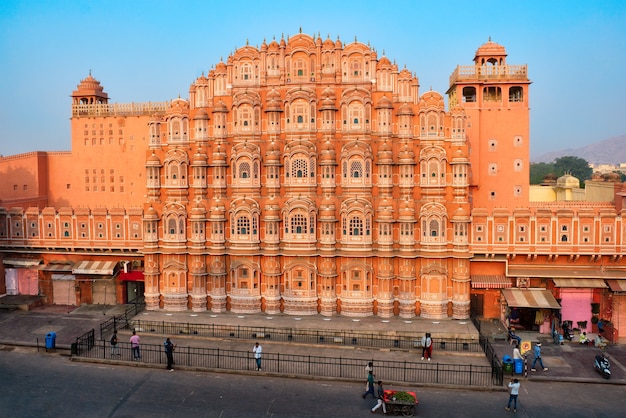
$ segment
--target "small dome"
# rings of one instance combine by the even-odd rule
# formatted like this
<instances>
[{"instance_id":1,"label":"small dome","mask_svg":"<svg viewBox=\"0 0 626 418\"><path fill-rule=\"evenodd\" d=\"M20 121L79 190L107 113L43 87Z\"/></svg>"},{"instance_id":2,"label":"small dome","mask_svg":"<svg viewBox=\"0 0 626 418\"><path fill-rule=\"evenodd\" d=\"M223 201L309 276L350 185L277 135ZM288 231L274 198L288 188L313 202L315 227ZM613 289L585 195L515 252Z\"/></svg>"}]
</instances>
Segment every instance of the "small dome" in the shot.
<instances>
[{"instance_id":1,"label":"small dome","mask_svg":"<svg viewBox=\"0 0 626 418\"><path fill-rule=\"evenodd\" d=\"M150 206L145 212L144 217L147 220L155 220L159 218L158 213L154 207Z\"/></svg>"},{"instance_id":2,"label":"small dome","mask_svg":"<svg viewBox=\"0 0 626 418\"><path fill-rule=\"evenodd\" d=\"M228 111L228 110L224 102L220 99L220 101L215 105L213 109L213 113L227 113Z\"/></svg>"},{"instance_id":3,"label":"small dome","mask_svg":"<svg viewBox=\"0 0 626 418\"><path fill-rule=\"evenodd\" d=\"M557 187L568 188L576 188L580 187L580 183L579 179L569 174L565 174L557 179L557 183L556 185Z\"/></svg>"},{"instance_id":4,"label":"small dome","mask_svg":"<svg viewBox=\"0 0 626 418\"><path fill-rule=\"evenodd\" d=\"M407 103L404 103L399 109L397 115L400 116L406 115L413 116L414 114L412 107Z\"/></svg>"},{"instance_id":5,"label":"small dome","mask_svg":"<svg viewBox=\"0 0 626 418\"><path fill-rule=\"evenodd\" d=\"M194 205L191 211L191 218L204 218L204 217L206 213L206 209L204 205L200 202L199 201L194 204Z\"/></svg>"},{"instance_id":6,"label":"small dome","mask_svg":"<svg viewBox=\"0 0 626 418\"><path fill-rule=\"evenodd\" d=\"M391 66L391 63L389 59L385 56L384 56L380 58L379 62L379 66L385 66L383 67L390 66Z\"/></svg>"},{"instance_id":7,"label":"small dome","mask_svg":"<svg viewBox=\"0 0 626 418\"><path fill-rule=\"evenodd\" d=\"M146 164L146 166L160 167L161 166L161 162L157 155L153 152L148 158Z\"/></svg>"},{"instance_id":8,"label":"small dome","mask_svg":"<svg viewBox=\"0 0 626 418\"><path fill-rule=\"evenodd\" d=\"M507 56L506 52L505 47L490 40L488 42L480 46L477 50L475 55L476 57L483 56L500 56L502 55Z\"/></svg>"},{"instance_id":9,"label":"small dome","mask_svg":"<svg viewBox=\"0 0 626 418\"><path fill-rule=\"evenodd\" d=\"M461 206L454 212L453 216L453 220L459 220L457 221L467 220L468 218L468 214L466 210Z\"/></svg>"},{"instance_id":10,"label":"small dome","mask_svg":"<svg viewBox=\"0 0 626 418\"><path fill-rule=\"evenodd\" d=\"M386 96L384 96L378 100L375 106L375 109L391 109L393 108L393 104L391 100Z\"/></svg>"},{"instance_id":11,"label":"small dome","mask_svg":"<svg viewBox=\"0 0 626 418\"><path fill-rule=\"evenodd\" d=\"M196 114L193 119L196 120L208 120L209 118L208 114L207 113L204 109L200 108L196 113Z\"/></svg>"},{"instance_id":12,"label":"small dome","mask_svg":"<svg viewBox=\"0 0 626 418\"><path fill-rule=\"evenodd\" d=\"M98 80L96 79L90 74L77 85L77 89L72 94L73 97L88 96L96 96L101 100L108 101L108 94L103 91L103 88Z\"/></svg>"},{"instance_id":13,"label":"small dome","mask_svg":"<svg viewBox=\"0 0 626 418\"><path fill-rule=\"evenodd\" d=\"M197 166L202 166L207 164L208 158L203 148L199 147L195 154L194 153L192 165Z\"/></svg>"}]
</instances>

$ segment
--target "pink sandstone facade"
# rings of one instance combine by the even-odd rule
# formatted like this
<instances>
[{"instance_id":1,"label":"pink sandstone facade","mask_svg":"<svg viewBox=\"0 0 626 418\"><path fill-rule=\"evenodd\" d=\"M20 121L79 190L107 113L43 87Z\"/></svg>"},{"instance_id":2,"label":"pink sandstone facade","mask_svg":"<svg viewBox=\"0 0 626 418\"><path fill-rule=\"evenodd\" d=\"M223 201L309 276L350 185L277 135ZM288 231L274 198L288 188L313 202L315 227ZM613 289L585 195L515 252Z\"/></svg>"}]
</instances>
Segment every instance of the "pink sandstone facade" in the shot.
<instances>
[{"instance_id":1,"label":"pink sandstone facade","mask_svg":"<svg viewBox=\"0 0 626 418\"><path fill-rule=\"evenodd\" d=\"M626 263L623 259L626 227L622 221L626 186L616 183L615 202L529 202L529 80L526 65L508 65L505 47L489 41L477 49L472 65L458 66L450 77L447 110L441 93L420 90L418 78L361 42L344 43L301 33L287 39L243 47L190 84L189 98L160 103L113 104L91 73L72 94L71 152L36 152L0 158L0 275L6 293L39 293L55 304L124 303L142 298L148 310L270 313L467 319L471 313L508 321L512 310L522 312L521 325L546 332L556 319L591 322L591 303L599 303L601 316L625 327Z\"/></svg>"}]
</instances>

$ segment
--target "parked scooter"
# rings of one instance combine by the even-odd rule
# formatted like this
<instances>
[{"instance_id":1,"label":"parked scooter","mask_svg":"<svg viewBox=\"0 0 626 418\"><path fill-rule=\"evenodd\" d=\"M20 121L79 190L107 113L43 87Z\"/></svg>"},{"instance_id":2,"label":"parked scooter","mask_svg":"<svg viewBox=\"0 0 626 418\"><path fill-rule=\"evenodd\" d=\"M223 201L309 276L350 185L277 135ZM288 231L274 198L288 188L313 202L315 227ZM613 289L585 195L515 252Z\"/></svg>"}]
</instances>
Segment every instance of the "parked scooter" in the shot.
<instances>
[{"instance_id":1,"label":"parked scooter","mask_svg":"<svg viewBox=\"0 0 626 418\"><path fill-rule=\"evenodd\" d=\"M572 341L574 337L572 330L571 330L566 322L564 322L562 326L563 334L563 339L567 339L568 341Z\"/></svg>"},{"instance_id":2,"label":"parked scooter","mask_svg":"<svg viewBox=\"0 0 626 418\"><path fill-rule=\"evenodd\" d=\"M610 379L611 375L610 367L610 363L607 357L602 354L595 355L594 368L606 379Z\"/></svg>"}]
</instances>

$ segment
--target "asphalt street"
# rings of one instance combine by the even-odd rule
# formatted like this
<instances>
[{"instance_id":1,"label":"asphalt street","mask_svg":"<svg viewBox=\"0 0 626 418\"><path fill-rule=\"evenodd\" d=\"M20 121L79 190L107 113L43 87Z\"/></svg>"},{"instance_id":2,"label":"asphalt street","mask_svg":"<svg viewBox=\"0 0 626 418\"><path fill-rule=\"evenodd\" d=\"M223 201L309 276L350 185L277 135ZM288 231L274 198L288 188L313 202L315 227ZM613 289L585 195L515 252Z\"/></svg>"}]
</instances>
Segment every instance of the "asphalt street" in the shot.
<instances>
[{"instance_id":1,"label":"asphalt street","mask_svg":"<svg viewBox=\"0 0 626 418\"><path fill-rule=\"evenodd\" d=\"M362 399L362 385L358 383L294 379L256 375L243 375L177 370L171 373L161 369L128 367L122 365L77 363L62 355L39 352L32 348L5 346L0 352L0 368L3 384L0 406L1 415L8 418L32 416L43 417L149 417L153 418L200 417L240 418L255 417L354 417L373 416L369 410L375 403L372 398ZM459 390L436 388L403 388L416 391L419 399L416 416L437 418L464 417L470 418L519 416L524 417L621 417L626 407L622 386L588 384L584 385L562 382L524 381L522 386L516 415L503 410L509 396L504 392Z\"/></svg>"}]
</instances>

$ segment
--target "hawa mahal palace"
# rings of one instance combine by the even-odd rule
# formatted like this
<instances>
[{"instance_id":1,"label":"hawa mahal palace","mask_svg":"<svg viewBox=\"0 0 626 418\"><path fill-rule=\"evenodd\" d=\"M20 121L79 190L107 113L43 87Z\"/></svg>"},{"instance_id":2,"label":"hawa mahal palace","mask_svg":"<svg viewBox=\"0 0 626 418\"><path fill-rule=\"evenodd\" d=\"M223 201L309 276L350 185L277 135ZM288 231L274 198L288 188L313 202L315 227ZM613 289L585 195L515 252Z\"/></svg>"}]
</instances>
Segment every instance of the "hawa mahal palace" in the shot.
<instances>
[{"instance_id":1,"label":"hawa mahal palace","mask_svg":"<svg viewBox=\"0 0 626 418\"><path fill-rule=\"evenodd\" d=\"M0 158L0 293L42 295L49 304L118 304L141 300L148 310L324 315L467 319L470 313L500 319L547 332L555 318L579 323L599 316L626 328L626 281L624 204L626 186L612 183L612 198L604 202L580 201L534 202L529 197L529 79L526 65L508 64L505 47L490 41L477 48L472 64L459 66L450 74L447 101L436 91L421 92L418 77L365 44L299 34L253 47L247 44L191 83L188 97L160 103L111 103L100 82L89 74L71 94L71 152L31 152Z\"/></svg>"}]
</instances>

